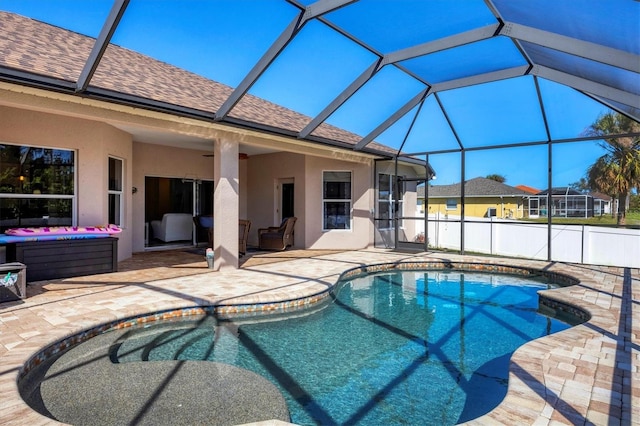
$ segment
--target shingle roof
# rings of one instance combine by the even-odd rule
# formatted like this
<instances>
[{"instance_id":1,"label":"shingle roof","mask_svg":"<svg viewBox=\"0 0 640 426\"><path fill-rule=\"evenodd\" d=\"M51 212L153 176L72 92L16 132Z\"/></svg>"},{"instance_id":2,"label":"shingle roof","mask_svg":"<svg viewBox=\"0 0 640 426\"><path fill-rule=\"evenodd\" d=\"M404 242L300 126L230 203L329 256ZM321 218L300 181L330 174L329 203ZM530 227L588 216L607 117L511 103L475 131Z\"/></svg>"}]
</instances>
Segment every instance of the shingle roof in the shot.
<instances>
[{"instance_id":1,"label":"shingle roof","mask_svg":"<svg viewBox=\"0 0 640 426\"><path fill-rule=\"evenodd\" d=\"M465 181L465 197L500 196L527 196L531 194L519 189L493 180L481 177L478 177ZM429 188L429 198L444 197L460 197L461 191L461 187L460 183L448 185L434 185ZM424 187L418 187L418 198L424 198Z\"/></svg>"},{"instance_id":2,"label":"shingle roof","mask_svg":"<svg viewBox=\"0 0 640 426\"><path fill-rule=\"evenodd\" d=\"M233 91L231 87L205 78L193 73L119 46L110 43L91 81L90 86L202 111L210 114L218 109ZM90 37L19 15L0 11L0 66L41 75L68 82L76 82L96 40ZM300 132L310 120L309 117L254 96L247 93L230 113L228 117L258 123L266 126L293 132ZM324 123L313 132L315 136L352 145L361 140L360 136ZM397 150L375 142L372 150L393 155Z\"/></svg>"},{"instance_id":3,"label":"shingle roof","mask_svg":"<svg viewBox=\"0 0 640 426\"><path fill-rule=\"evenodd\" d=\"M610 196L600 192L595 191L588 194L594 198L595 199L599 199L605 201L612 201L612 197L610 197Z\"/></svg>"},{"instance_id":4,"label":"shingle roof","mask_svg":"<svg viewBox=\"0 0 640 426\"><path fill-rule=\"evenodd\" d=\"M570 187L553 187L551 190L551 194L554 195L588 195ZM544 190L542 191L535 195L546 195L550 192L548 190Z\"/></svg>"},{"instance_id":5,"label":"shingle roof","mask_svg":"<svg viewBox=\"0 0 640 426\"><path fill-rule=\"evenodd\" d=\"M582 195L592 197L595 199L600 199L604 201L611 201L613 198L609 196L600 192L595 192L584 193L570 187L555 187L551 189L551 194L555 196L573 195ZM540 196L548 194L548 190L544 190L537 193L536 195L540 195Z\"/></svg>"}]
</instances>

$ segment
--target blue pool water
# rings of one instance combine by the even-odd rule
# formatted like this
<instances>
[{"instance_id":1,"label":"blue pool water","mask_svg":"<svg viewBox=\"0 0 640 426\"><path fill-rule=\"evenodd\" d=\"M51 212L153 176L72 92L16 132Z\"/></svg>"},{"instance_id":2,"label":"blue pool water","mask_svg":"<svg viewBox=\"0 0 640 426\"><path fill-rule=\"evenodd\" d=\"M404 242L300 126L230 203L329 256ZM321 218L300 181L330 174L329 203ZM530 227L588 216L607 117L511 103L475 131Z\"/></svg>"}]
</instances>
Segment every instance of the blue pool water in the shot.
<instances>
[{"instance_id":1,"label":"blue pool water","mask_svg":"<svg viewBox=\"0 0 640 426\"><path fill-rule=\"evenodd\" d=\"M211 317L170 326L163 324L129 332L117 351L117 361L122 362L148 360L209 360L227 363L254 371L268 378L279 387L288 402L292 422L303 425L360 424L364 425L417 424L449 425L472 419L488 412L500 403L506 394L509 358L518 347L533 339L568 328L569 324L538 314L538 290L549 288L547 284L512 276L436 271L404 271L360 277L338 285L331 301L311 313L298 313L291 317L249 322L218 322Z\"/></svg>"}]
</instances>

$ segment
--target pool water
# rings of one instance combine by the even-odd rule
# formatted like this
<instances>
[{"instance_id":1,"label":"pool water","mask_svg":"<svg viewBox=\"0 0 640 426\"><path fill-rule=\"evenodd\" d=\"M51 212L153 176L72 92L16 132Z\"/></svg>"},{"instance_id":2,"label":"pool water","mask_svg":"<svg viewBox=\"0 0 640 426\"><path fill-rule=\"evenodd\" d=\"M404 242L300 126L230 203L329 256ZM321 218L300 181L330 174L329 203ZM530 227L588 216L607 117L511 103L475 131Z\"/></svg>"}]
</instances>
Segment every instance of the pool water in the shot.
<instances>
[{"instance_id":1,"label":"pool water","mask_svg":"<svg viewBox=\"0 0 640 426\"><path fill-rule=\"evenodd\" d=\"M551 287L547 284L513 276L434 271L402 271L361 277L339 284L330 302L310 314L259 322L219 322L210 317L173 327L161 325L128 332L112 358L118 362L149 360L209 360L227 363L253 371L268 378L279 387L288 403L292 422L301 425L361 424L365 425L420 424L450 425L473 419L494 409L506 395L509 358L518 347L531 340L568 328L569 324L539 314L537 291Z\"/></svg>"}]
</instances>

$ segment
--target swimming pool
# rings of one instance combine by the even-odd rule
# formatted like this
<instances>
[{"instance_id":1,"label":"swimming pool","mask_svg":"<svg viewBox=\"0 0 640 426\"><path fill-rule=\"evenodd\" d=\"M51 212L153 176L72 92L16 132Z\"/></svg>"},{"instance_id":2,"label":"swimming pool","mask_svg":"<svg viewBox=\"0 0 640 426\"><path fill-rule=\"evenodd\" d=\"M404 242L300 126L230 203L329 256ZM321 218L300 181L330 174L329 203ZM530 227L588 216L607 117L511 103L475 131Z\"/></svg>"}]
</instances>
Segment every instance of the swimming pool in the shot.
<instances>
[{"instance_id":1,"label":"swimming pool","mask_svg":"<svg viewBox=\"0 0 640 426\"><path fill-rule=\"evenodd\" d=\"M292 422L300 424L453 424L474 418L491 410L501 401L506 392L509 358L513 351L528 341L570 327L565 323L539 314L537 290L549 288L549 284L516 276L439 270L435 271L392 271L348 279L336 286L330 301L319 306L312 312L301 311L290 317L276 317L221 321L211 316L168 324L162 322L143 328L126 330L109 349L109 358L115 363L168 360L206 360L229 364L258 373L277 385L287 401ZM108 333L97 338L109 338Z\"/></svg>"}]
</instances>

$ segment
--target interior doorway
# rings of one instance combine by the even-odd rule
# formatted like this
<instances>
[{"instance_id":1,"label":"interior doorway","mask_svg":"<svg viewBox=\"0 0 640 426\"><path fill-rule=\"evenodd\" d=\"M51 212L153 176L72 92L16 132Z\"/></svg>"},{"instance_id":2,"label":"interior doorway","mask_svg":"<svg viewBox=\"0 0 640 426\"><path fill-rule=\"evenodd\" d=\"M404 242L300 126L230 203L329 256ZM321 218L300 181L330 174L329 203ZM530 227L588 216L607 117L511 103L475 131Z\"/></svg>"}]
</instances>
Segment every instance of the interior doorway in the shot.
<instances>
[{"instance_id":1,"label":"interior doorway","mask_svg":"<svg viewBox=\"0 0 640 426\"><path fill-rule=\"evenodd\" d=\"M198 236L194 234L193 215L213 215L213 182L190 179L147 176L145 180L145 248L164 248L180 246L190 246L196 243ZM163 217L168 213L180 215L185 219L173 222L171 230L159 228L158 223L162 223ZM176 232L175 227L184 228L182 232ZM153 222L157 223L155 232ZM154 235L166 233L166 235ZM170 233L172 237L167 237Z\"/></svg>"},{"instance_id":2,"label":"interior doorway","mask_svg":"<svg viewBox=\"0 0 640 426\"><path fill-rule=\"evenodd\" d=\"M295 216L294 211L294 178L285 178L283 179L279 179L278 184L278 206L276 218L278 222L282 222L282 219Z\"/></svg>"}]
</instances>

